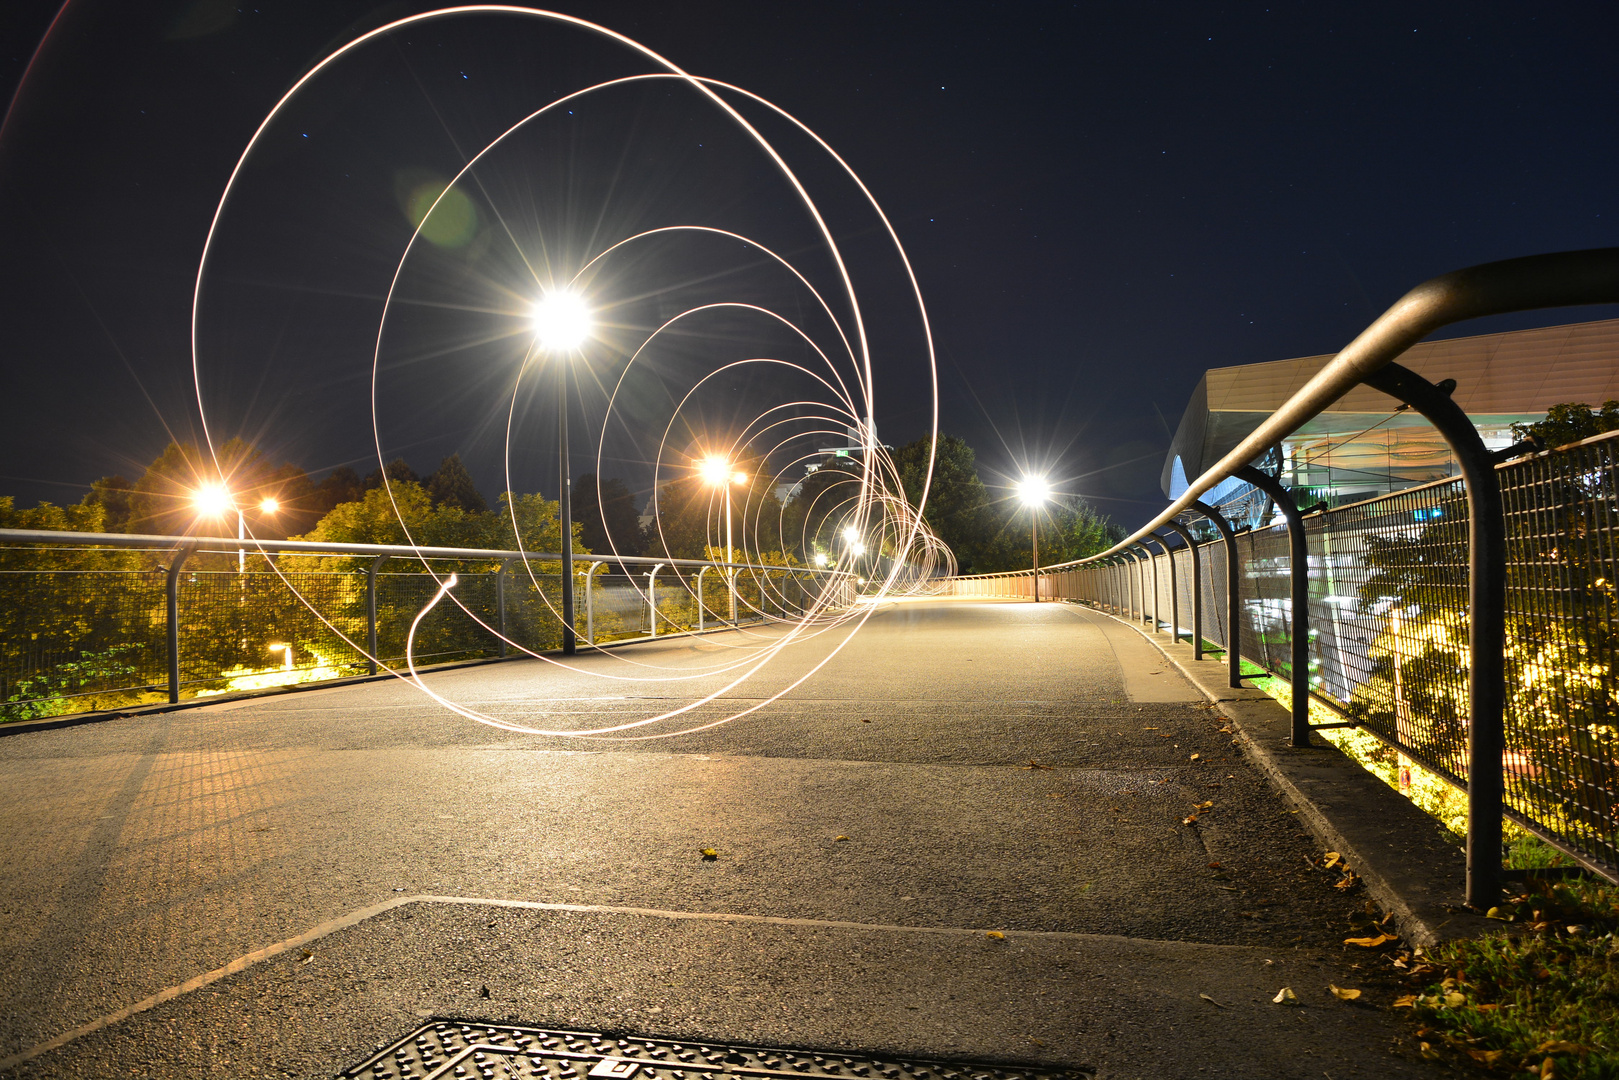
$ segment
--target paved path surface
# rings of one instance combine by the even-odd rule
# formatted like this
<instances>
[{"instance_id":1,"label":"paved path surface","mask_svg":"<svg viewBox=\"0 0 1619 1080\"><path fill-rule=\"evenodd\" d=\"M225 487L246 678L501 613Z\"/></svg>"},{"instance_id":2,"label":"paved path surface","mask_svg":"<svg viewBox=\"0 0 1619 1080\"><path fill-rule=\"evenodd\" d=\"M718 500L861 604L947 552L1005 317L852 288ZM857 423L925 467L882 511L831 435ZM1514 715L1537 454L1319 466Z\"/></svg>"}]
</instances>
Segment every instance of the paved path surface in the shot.
<instances>
[{"instance_id":1,"label":"paved path surface","mask_svg":"<svg viewBox=\"0 0 1619 1080\"><path fill-rule=\"evenodd\" d=\"M0 825L6 837L0 907L0 1058L24 1052L279 942L285 951L16 1064L15 1076L330 1076L431 1014L657 1035L1084 1066L1105 1076L1430 1076L1430 1067L1389 1050L1408 1043L1375 958L1341 943L1365 924L1364 897L1340 894L1304 861L1318 851L1187 683L1133 630L1071 605L944 601L888 604L810 681L760 712L706 732L653 741L591 742L510 733L458 718L402 683L359 685L0 738ZM704 667L739 656L757 637L731 633L582 658L575 673L533 660L437 673L428 682L445 697L534 727L635 719L726 683ZM689 715L714 719L769 695L824 659L842 633L796 645L721 703ZM1327 984L1364 988L1361 1003L1338 1002ZM1288 1010L1269 1001L1286 984L1305 1005ZM597 676L700 674L653 683Z\"/></svg>"}]
</instances>

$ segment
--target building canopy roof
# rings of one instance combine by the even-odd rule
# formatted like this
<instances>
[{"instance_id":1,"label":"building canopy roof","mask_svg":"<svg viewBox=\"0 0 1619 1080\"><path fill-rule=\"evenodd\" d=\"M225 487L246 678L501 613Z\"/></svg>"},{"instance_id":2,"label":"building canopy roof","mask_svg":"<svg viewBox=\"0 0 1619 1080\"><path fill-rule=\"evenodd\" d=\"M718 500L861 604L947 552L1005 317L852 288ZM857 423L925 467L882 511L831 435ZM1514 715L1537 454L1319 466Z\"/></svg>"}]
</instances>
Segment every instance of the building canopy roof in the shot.
<instances>
[{"instance_id":1,"label":"building canopy roof","mask_svg":"<svg viewBox=\"0 0 1619 1080\"><path fill-rule=\"evenodd\" d=\"M1421 343L1403 353L1397 362L1430 380L1456 379L1453 398L1478 425L1498 427L1542 418L1551 405L1568 402L1600 403L1619 398L1619 318ZM1327 354L1208 370L1197 385L1173 439L1162 474L1162 487L1173 499L1189 482L1229 452L1334 357ZM1390 415L1397 403L1377 390L1360 385L1300 430L1303 435L1324 435L1357 431ZM1390 426L1427 425L1418 415L1391 420Z\"/></svg>"}]
</instances>

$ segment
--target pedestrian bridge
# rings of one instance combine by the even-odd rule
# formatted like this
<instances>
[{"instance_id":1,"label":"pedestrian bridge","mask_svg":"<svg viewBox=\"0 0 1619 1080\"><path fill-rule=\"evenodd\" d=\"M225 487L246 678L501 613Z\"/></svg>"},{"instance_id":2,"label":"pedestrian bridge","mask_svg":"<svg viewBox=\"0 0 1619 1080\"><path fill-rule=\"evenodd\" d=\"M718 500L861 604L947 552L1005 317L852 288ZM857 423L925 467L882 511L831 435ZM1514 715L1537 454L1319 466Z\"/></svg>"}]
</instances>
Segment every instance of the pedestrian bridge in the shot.
<instances>
[{"instance_id":1,"label":"pedestrian bridge","mask_svg":"<svg viewBox=\"0 0 1619 1080\"><path fill-rule=\"evenodd\" d=\"M696 720L734 715L824 666L770 706L698 732L650 740L534 736L464 719L406 682L393 679L241 699L90 723L9 725L0 739L0 820L5 824L3 1053L22 1076L330 1076L431 1015L672 1037L1052 1063L1125 1075L1192 1075L1218 1061L1222 1075L1289 1076L1307 1059L1336 1076L1426 1075L1423 1067L1384 1054L1395 1033L1386 1012L1338 1007L1328 983L1390 997L1381 974L1348 968L1341 939L1371 919L1316 863L1321 848L1235 741L1230 721L1162 650L1126 622L1074 604L916 598L871 605L867 622L792 643L752 679L700 707ZM703 671L787 627L766 625L577 656L569 669L530 659L424 673L423 684L444 699L525 728L639 717L711 695L730 680ZM1308 1024L1269 1000L1286 984L1313 1006ZM606 678L646 665L690 681Z\"/></svg>"}]
</instances>

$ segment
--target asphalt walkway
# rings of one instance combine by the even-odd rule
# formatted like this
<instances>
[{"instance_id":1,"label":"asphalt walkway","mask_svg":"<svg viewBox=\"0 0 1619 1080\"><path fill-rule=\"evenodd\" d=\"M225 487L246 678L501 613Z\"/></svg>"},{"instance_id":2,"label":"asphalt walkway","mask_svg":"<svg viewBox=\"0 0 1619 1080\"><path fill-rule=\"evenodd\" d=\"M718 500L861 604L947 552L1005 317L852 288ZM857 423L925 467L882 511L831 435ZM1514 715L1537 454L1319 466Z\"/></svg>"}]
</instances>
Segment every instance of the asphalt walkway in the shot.
<instances>
[{"instance_id":1,"label":"asphalt walkway","mask_svg":"<svg viewBox=\"0 0 1619 1080\"><path fill-rule=\"evenodd\" d=\"M725 718L823 666L786 697L738 720L692 734L638 741L591 741L516 733L472 722L398 681L343 687L1 737L0 1050L15 1076L332 1076L431 1014L681 1038L1054 1064L1119 1077L1430 1076L1432 1067L1389 1048L1409 1044L1376 959L1342 942L1368 925L1367 898L1339 892L1305 860L1320 853L1200 695L1133 629L1071 605L940 601L885 604L849 643L841 630L793 645L746 682L676 721L686 727ZM745 659L776 630L684 638L579 659L575 671L532 660L433 673L427 684L447 700L531 728L623 723L686 703L731 681L712 667ZM1364 989L1359 1002L1338 1001L1328 984ZM1271 1003L1289 985L1300 1006Z\"/></svg>"}]
</instances>

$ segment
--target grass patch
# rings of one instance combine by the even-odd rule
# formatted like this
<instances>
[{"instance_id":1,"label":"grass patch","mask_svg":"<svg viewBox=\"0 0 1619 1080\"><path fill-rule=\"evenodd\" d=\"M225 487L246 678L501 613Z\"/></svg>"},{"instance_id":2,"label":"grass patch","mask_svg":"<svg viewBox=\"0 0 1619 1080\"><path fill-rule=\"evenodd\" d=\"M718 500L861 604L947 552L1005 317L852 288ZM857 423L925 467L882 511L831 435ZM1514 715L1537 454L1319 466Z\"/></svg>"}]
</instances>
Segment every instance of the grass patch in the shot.
<instances>
[{"instance_id":1,"label":"grass patch","mask_svg":"<svg viewBox=\"0 0 1619 1080\"><path fill-rule=\"evenodd\" d=\"M1413 975L1443 976L1398 1003L1415 1008L1424 1025L1419 1032L1424 1054L1453 1054L1497 1072L1562 1080L1611 1080L1619 1077L1619 887L1584 879L1554 882L1538 881L1490 912L1510 925L1504 934L1446 943L1425 956Z\"/></svg>"}]
</instances>

